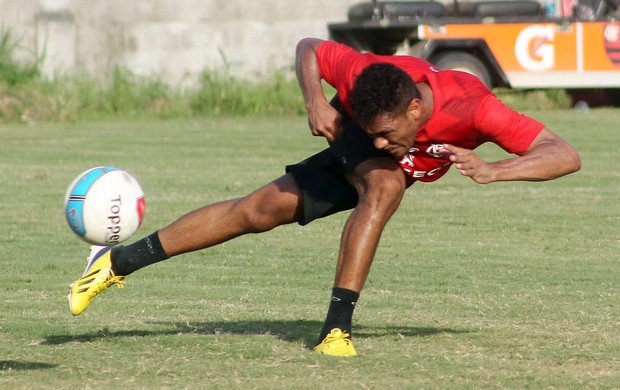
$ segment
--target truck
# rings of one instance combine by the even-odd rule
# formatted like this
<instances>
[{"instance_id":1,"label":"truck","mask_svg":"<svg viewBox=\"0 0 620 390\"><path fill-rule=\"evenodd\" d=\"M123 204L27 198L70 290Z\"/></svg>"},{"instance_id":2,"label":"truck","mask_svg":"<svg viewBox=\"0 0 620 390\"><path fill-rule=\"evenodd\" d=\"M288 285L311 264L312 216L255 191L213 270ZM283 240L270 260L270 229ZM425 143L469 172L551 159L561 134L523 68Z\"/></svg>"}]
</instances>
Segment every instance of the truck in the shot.
<instances>
[{"instance_id":1,"label":"truck","mask_svg":"<svg viewBox=\"0 0 620 390\"><path fill-rule=\"evenodd\" d=\"M403 1L385 1L374 0L351 5L345 22L328 23L329 38L362 51L386 55L408 54L423 58L441 69L456 69L466 71L477 76L490 88L531 89L564 89L571 96L573 103L584 102L590 105L620 105L620 0L547 0L543 3L536 0L453 0L448 3L431 0Z\"/></svg>"}]
</instances>

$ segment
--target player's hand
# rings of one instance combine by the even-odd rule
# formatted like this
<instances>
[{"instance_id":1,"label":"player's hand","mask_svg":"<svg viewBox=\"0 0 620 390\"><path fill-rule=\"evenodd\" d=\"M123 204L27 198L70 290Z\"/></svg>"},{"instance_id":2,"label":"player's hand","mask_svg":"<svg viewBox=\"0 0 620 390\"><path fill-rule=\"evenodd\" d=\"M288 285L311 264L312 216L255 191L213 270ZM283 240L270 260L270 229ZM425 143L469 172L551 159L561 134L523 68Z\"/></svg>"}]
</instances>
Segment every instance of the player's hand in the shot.
<instances>
[{"instance_id":1,"label":"player's hand","mask_svg":"<svg viewBox=\"0 0 620 390\"><path fill-rule=\"evenodd\" d=\"M342 135L342 115L326 101L321 101L308 109L308 120L311 133L315 136L321 136L326 138L328 142L332 142Z\"/></svg>"},{"instance_id":2,"label":"player's hand","mask_svg":"<svg viewBox=\"0 0 620 390\"><path fill-rule=\"evenodd\" d=\"M464 176L470 177L474 182L481 184L486 184L494 181L494 172L491 164L484 161L472 150L463 148L448 144L444 144L444 149L450 153L449 157L450 161L454 163L456 169Z\"/></svg>"}]
</instances>

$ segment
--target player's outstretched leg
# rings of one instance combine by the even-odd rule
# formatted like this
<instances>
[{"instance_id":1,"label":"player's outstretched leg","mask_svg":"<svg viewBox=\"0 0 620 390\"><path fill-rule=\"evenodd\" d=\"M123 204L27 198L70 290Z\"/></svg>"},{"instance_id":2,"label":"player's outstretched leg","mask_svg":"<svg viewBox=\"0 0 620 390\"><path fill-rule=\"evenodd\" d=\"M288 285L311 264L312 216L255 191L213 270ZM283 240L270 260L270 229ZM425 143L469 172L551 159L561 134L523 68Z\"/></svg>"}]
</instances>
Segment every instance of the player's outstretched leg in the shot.
<instances>
[{"instance_id":1,"label":"player's outstretched leg","mask_svg":"<svg viewBox=\"0 0 620 390\"><path fill-rule=\"evenodd\" d=\"M82 313L99 294L109 287L115 284L122 288L124 284L124 276L117 276L112 268L111 257L112 247L97 246L93 246L91 250L86 268L82 276L77 280L71 284L68 297L70 310L73 315L78 315Z\"/></svg>"},{"instance_id":2,"label":"player's outstretched leg","mask_svg":"<svg viewBox=\"0 0 620 390\"><path fill-rule=\"evenodd\" d=\"M84 311L98 295L113 284L123 285L125 276L129 275L137 270L179 254L210 247L247 233L256 233L266 231L280 225L297 221L301 208L301 193L292 175L284 175L247 196L242 198L229 200L209 205L191 212L164 228L127 246L121 245L113 247L93 247L84 274L70 286L69 303L71 312L76 316ZM165 250L163 244L165 239L167 246ZM162 235L164 240L159 240Z\"/></svg>"}]
</instances>

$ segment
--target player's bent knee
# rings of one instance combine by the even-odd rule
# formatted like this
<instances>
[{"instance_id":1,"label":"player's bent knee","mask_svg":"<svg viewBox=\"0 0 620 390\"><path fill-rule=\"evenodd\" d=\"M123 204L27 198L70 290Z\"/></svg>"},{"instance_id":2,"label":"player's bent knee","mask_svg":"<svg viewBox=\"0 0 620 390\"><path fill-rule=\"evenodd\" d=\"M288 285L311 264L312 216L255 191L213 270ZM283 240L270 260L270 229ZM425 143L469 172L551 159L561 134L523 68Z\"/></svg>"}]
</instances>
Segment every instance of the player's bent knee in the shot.
<instances>
[{"instance_id":1,"label":"player's bent knee","mask_svg":"<svg viewBox=\"0 0 620 390\"><path fill-rule=\"evenodd\" d=\"M377 191L389 197L402 197L406 189L406 183L405 178L401 171L385 171L374 172L370 174L365 178L369 191Z\"/></svg>"},{"instance_id":2,"label":"player's bent knee","mask_svg":"<svg viewBox=\"0 0 620 390\"><path fill-rule=\"evenodd\" d=\"M390 213L394 212L400 203L404 195L406 188L406 184L402 174L387 173L383 172L382 174L371 175L366 178L366 189L365 193L361 195L360 199L379 211L383 210Z\"/></svg>"}]
</instances>

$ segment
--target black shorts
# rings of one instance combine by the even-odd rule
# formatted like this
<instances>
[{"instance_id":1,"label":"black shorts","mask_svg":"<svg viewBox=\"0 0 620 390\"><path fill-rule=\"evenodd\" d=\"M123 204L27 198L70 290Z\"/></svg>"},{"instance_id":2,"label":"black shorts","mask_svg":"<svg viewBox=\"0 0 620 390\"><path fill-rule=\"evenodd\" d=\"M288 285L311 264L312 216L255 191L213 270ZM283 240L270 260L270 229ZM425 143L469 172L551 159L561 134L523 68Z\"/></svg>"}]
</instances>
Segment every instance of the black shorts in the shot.
<instances>
[{"instance_id":1,"label":"black shorts","mask_svg":"<svg viewBox=\"0 0 620 390\"><path fill-rule=\"evenodd\" d=\"M299 225L305 225L316 219L324 217L342 211L354 208L358 200L357 192L347 179L345 174L351 172L362 162L371 158L382 157L391 157L388 153L375 148L371 139L351 118L345 115L343 119L343 136L339 139L330 144L328 148L296 164L287 166L286 172L291 173L299 186L303 196L303 215L299 221Z\"/></svg>"}]
</instances>

